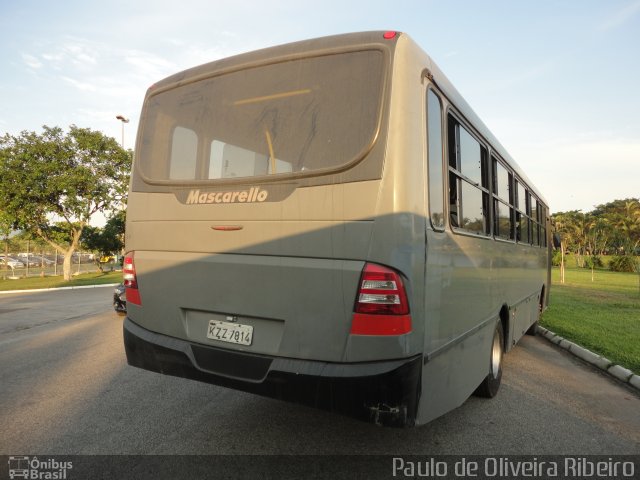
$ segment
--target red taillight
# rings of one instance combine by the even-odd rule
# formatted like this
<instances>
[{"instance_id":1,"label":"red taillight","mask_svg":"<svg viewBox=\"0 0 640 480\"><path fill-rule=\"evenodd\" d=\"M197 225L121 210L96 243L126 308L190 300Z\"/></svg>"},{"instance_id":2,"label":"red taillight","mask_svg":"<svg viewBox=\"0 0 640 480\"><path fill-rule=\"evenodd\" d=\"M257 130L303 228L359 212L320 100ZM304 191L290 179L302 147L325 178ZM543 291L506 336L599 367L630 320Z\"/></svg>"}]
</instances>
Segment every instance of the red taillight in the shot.
<instances>
[{"instance_id":1,"label":"red taillight","mask_svg":"<svg viewBox=\"0 0 640 480\"><path fill-rule=\"evenodd\" d=\"M409 313L409 306L405 288L400 274L389 268L373 264L366 264L361 275L356 301L352 323L351 333L361 335L398 335L407 333L411 331L411 317Z\"/></svg>"},{"instance_id":2,"label":"red taillight","mask_svg":"<svg viewBox=\"0 0 640 480\"><path fill-rule=\"evenodd\" d=\"M405 290L401 276L397 273L389 268L373 264L366 264L362 272L355 309L356 313L401 315L410 313Z\"/></svg>"},{"instance_id":3,"label":"red taillight","mask_svg":"<svg viewBox=\"0 0 640 480\"><path fill-rule=\"evenodd\" d=\"M395 31L387 31L383 34L383 38L387 40L390 40L395 38L397 34L397 32Z\"/></svg>"},{"instance_id":4,"label":"red taillight","mask_svg":"<svg viewBox=\"0 0 640 480\"><path fill-rule=\"evenodd\" d=\"M123 281L125 289L127 303L131 303L141 305L141 300L137 280L134 259L134 251L127 253L124 259L123 270Z\"/></svg>"}]
</instances>

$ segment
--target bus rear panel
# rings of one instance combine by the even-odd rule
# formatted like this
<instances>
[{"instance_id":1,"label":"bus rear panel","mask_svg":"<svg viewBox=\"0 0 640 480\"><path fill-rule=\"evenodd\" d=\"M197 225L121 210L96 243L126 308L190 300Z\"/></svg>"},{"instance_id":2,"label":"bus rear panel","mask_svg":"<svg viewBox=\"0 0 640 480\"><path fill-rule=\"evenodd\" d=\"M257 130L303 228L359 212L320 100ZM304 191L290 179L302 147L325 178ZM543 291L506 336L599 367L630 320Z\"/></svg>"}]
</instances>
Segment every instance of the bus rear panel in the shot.
<instances>
[{"instance_id":1,"label":"bus rear panel","mask_svg":"<svg viewBox=\"0 0 640 480\"><path fill-rule=\"evenodd\" d=\"M545 249L519 248L515 240L509 247L516 262L530 262L501 272L497 258L506 253L492 236L481 238L457 234L453 224L437 232L429 220L425 115L425 68L434 66L407 35L372 32L323 38L258 51L196 67L163 80L148 90L142 111L128 203L124 273L127 301L124 338L129 365L312 406L384 425L403 426L423 423L461 404L490 372L489 356L496 326L507 307L504 350L521 335L514 333L511 308L529 309L523 324L526 330L537 318L538 304L545 281ZM519 278L521 287L509 291L498 279L505 272ZM458 319L461 308L474 314Z\"/></svg>"}]
</instances>

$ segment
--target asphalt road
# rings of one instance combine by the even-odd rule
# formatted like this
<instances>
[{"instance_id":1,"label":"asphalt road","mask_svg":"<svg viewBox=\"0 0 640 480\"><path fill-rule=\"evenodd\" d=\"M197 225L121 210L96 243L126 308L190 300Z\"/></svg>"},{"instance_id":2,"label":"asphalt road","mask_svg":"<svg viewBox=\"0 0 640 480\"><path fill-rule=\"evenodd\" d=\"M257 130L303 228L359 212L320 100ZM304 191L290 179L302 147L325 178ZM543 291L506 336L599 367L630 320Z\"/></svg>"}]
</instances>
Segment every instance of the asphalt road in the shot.
<instances>
[{"instance_id":1,"label":"asphalt road","mask_svg":"<svg viewBox=\"0 0 640 480\"><path fill-rule=\"evenodd\" d=\"M491 400L470 398L463 406L423 427L405 430L380 428L336 415L209 385L139 370L126 364L122 341L122 319L113 312L110 303L112 288L0 295L0 455L171 454L322 454L441 455L445 454L480 455L587 455L640 454L640 396L634 391L581 362L541 338L525 337L519 346L506 355L502 387L498 396Z\"/></svg>"}]
</instances>

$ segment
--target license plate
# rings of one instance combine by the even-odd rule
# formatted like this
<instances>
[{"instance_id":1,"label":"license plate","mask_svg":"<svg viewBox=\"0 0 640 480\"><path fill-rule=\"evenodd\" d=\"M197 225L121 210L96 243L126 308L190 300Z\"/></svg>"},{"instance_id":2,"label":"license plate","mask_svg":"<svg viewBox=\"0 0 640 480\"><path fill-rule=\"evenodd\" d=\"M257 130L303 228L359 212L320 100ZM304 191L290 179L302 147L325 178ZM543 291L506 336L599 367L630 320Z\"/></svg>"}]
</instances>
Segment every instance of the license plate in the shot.
<instances>
[{"instance_id":1,"label":"license plate","mask_svg":"<svg viewBox=\"0 0 640 480\"><path fill-rule=\"evenodd\" d=\"M215 320L210 320L207 333L207 338L230 343L245 345L251 345L253 334L253 326Z\"/></svg>"}]
</instances>

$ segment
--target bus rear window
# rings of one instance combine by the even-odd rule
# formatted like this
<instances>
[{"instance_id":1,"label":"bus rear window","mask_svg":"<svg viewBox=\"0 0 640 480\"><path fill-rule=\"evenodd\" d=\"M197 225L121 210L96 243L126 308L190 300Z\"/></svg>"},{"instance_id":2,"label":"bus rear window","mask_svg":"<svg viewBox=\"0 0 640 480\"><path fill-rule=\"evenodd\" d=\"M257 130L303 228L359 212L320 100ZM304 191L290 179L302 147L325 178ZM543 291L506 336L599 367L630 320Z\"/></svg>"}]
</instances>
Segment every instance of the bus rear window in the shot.
<instances>
[{"instance_id":1,"label":"bus rear window","mask_svg":"<svg viewBox=\"0 0 640 480\"><path fill-rule=\"evenodd\" d=\"M160 92L148 98L143 115L142 137L136 162L144 180L174 183L212 182L261 176L301 174L333 170L363 157L373 144L379 125L384 83L384 54L377 50L368 50L308 58L256 67L216 76Z\"/></svg>"}]
</instances>

